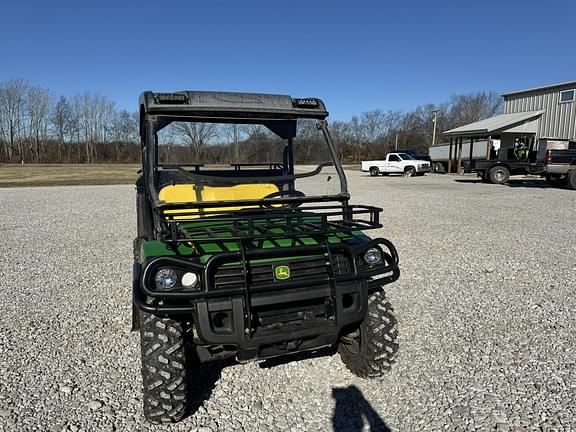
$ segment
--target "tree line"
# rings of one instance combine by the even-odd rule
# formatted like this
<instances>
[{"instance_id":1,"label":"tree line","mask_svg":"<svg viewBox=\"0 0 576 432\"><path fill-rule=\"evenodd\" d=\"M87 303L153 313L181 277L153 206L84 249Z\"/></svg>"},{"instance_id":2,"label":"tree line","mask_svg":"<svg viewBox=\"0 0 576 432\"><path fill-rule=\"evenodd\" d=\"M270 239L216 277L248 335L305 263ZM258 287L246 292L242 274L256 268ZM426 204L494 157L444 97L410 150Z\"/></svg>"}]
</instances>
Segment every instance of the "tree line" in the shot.
<instances>
[{"instance_id":1,"label":"tree line","mask_svg":"<svg viewBox=\"0 0 576 432\"><path fill-rule=\"evenodd\" d=\"M49 89L31 85L23 80L11 80L0 84L0 162L23 163L85 163L138 162L139 152L136 142L138 135L137 114L124 110L118 110L114 102L101 94L87 92L68 98L64 96L56 97Z\"/></svg>"},{"instance_id":2,"label":"tree line","mask_svg":"<svg viewBox=\"0 0 576 432\"><path fill-rule=\"evenodd\" d=\"M84 92L71 97L56 96L49 89L32 85L21 79L0 83L0 163L138 163L140 158L138 139L138 113L119 109L113 101L100 93ZM473 94L453 96L445 103L421 105L410 111L373 110L352 116L350 120L330 122L331 134L342 160L348 163L381 156L390 151L410 149L425 154L432 142L434 122L436 116L437 142L441 142L441 131L446 130L495 115L501 110L501 98L496 93L482 91ZM232 125L219 126L196 123L177 123L164 130L164 153L168 161L177 162L181 157L198 163L261 162L265 159L277 158L280 150L272 150L274 136L261 126L236 127ZM321 137L310 124L304 123L299 128L297 142L297 161L305 162L317 160Z\"/></svg>"}]
</instances>

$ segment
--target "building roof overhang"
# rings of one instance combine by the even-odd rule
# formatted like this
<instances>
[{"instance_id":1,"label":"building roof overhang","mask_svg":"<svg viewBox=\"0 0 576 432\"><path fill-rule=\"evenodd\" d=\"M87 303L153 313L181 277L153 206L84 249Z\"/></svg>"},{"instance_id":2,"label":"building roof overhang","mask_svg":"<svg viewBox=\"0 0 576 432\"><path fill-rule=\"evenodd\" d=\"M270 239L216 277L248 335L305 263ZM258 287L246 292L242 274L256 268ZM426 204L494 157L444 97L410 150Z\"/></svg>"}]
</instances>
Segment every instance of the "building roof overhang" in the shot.
<instances>
[{"instance_id":1,"label":"building roof overhang","mask_svg":"<svg viewBox=\"0 0 576 432\"><path fill-rule=\"evenodd\" d=\"M504 132L508 129L512 129L524 123L529 122L540 117L545 112L543 109L538 111L533 111L505 114L499 115L465 125L443 132L444 135L449 136L485 136L499 132Z\"/></svg>"}]
</instances>

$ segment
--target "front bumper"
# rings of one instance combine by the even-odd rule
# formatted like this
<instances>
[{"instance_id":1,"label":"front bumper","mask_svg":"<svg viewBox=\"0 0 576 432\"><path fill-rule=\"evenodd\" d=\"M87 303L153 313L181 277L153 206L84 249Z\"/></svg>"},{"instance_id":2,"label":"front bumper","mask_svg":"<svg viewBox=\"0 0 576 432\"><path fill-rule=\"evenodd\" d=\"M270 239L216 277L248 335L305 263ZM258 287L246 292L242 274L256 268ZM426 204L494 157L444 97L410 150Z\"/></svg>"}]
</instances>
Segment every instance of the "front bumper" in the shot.
<instances>
[{"instance_id":1,"label":"front bumper","mask_svg":"<svg viewBox=\"0 0 576 432\"><path fill-rule=\"evenodd\" d=\"M134 304L141 310L162 316L187 315L194 321L195 337L201 345L232 345L241 359L264 358L283 352L303 351L334 344L344 327L361 321L366 316L368 292L397 279L399 275L397 252L391 243L383 239L375 239L363 246L362 251L377 244L382 248L384 259L382 265L372 268L364 268L357 263L359 251L341 246L330 246L296 247L269 251L255 250L214 255L203 267L202 287L196 292L156 292L149 289L151 275L154 269L167 264L190 265L189 261L178 258L158 258L149 262L143 270L137 262L134 269ZM275 281L260 283L251 283L250 272L245 263L264 254L269 258L282 259L282 256L303 256L324 253L331 264L336 254L346 254L352 266L346 274L340 274L332 268L325 274L285 282ZM244 282L242 286L225 289L215 289L215 272L225 264L239 261L244 264L243 269Z\"/></svg>"},{"instance_id":2,"label":"front bumper","mask_svg":"<svg viewBox=\"0 0 576 432\"><path fill-rule=\"evenodd\" d=\"M286 350L299 351L335 344L341 329L348 325L361 321L366 314L367 304L367 284L358 283L337 286L334 291L328 286L309 288L302 288L278 295L269 293L251 296L251 304L252 324L247 327L245 317L246 310L244 300L239 296L216 300L204 300L196 302L195 321L198 337L203 343L213 345L234 345L237 350L243 352L246 358L264 358L278 344L287 343ZM224 313L229 320L224 327L216 319Z\"/></svg>"}]
</instances>

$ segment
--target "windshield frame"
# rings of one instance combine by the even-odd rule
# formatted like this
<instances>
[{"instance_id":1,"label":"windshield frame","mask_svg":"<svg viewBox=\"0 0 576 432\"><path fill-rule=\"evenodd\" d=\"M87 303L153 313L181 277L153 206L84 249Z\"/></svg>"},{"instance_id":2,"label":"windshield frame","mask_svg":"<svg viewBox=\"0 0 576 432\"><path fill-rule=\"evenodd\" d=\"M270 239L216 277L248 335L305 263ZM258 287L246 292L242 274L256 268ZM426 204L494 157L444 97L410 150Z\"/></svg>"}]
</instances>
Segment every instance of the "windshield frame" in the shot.
<instances>
[{"instance_id":1,"label":"windshield frame","mask_svg":"<svg viewBox=\"0 0 576 432\"><path fill-rule=\"evenodd\" d=\"M402 160L416 160L416 159L407 153L396 153L400 158Z\"/></svg>"},{"instance_id":2,"label":"windshield frame","mask_svg":"<svg viewBox=\"0 0 576 432\"><path fill-rule=\"evenodd\" d=\"M157 115L143 114L141 118L142 159L146 186L154 208L159 209L169 207L174 208L174 203L168 205L159 199L159 174L163 169L159 161L158 138L157 133L172 122L183 121L241 124L262 124L270 129L282 138L286 137L287 141L284 160L285 164L283 175L279 176L267 176L268 181L287 182L298 177L294 176L293 147L293 139L296 131L295 127L298 117L280 119L276 118L260 117L253 118L248 116L244 118L215 116L205 117L177 115ZM339 194L298 197L276 197L268 199L254 200L254 204L271 202L280 204L298 202L318 202L337 201L348 207L349 194L347 187L347 180L336 150L327 127L327 120L317 120L316 126L321 131L329 152L331 164L335 169L340 182L340 190ZM230 179L236 179L241 183L243 179L230 171L222 171L230 176L220 176L221 180ZM205 207L208 202L196 203L183 203L178 204L189 206ZM288 130L290 124L294 124L293 132L289 131L287 135L282 136L275 131L280 130L282 134ZM195 166L195 171L189 174L196 175L200 174L199 166ZM183 164L178 168L192 166L188 164ZM237 201L231 199L228 203L236 203ZM219 204L224 201L212 201ZM322 164L317 168L321 168Z\"/></svg>"}]
</instances>

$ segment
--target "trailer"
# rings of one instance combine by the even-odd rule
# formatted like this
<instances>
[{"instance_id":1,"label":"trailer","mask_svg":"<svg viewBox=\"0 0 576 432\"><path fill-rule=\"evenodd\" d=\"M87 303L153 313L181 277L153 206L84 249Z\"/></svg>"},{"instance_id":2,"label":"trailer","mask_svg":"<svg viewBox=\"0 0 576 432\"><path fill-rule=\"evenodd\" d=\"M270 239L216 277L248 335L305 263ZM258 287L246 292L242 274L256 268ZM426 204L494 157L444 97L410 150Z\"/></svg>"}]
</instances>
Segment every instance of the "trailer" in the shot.
<instances>
[{"instance_id":1,"label":"trailer","mask_svg":"<svg viewBox=\"0 0 576 432\"><path fill-rule=\"evenodd\" d=\"M492 145L497 146L500 142L494 142L498 140L492 140L491 146L488 145L488 140L484 139L462 142L461 149L456 146L448 144L444 144L433 146L429 148L429 155L431 162L432 172L439 173L444 173L448 172L450 167L453 169L457 167L459 158L462 162L461 169L465 172L471 172L475 170L476 165L476 161L489 159L491 155L491 151Z\"/></svg>"},{"instance_id":2,"label":"trailer","mask_svg":"<svg viewBox=\"0 0 576 432\"><path fill-rule=\"evenodd\" d=\"M509 181L511 175L537 175L542 176L546 167L542 160L535 160L527 159L523 160L505 159L500 159L480 161L476 164L476 171L479 177L485 182L496 184L503 184Z\"/></svg>"},{"instance_id":3,"label":"trailer","mask_svg":"<svg viewBox=\"0 0 576 432\"><path fill-rule=\"evenodd\" d=\"M477 161L475 165L475 170L478 175L483 181L498 184L502 184L507 182L511 175L532 175L543 176L545 171L545 164L544 160L546 152L546 144L543 140L536 142L533 137L528 137L516 138L513 147L501 147L496 153L496 157L488 160Z\"/></svg>"}]
</instances>

